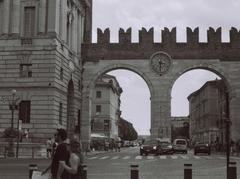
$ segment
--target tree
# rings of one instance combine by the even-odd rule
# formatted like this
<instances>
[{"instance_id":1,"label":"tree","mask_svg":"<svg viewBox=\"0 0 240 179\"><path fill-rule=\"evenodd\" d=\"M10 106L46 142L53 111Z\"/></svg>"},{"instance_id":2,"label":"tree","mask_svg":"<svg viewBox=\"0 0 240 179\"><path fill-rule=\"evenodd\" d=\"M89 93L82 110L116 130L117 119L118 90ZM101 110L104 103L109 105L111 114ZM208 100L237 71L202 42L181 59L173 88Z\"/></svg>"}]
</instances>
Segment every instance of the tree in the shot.
<instances>
[{"instance_id":1,"label":"tree","mask_svg":"<svg viewBox=\"0 0 240 179\"><path fill-rule=\"evenodd\" d=\"M133 123L131 123L127 121L122 118L120 118L119 123L119 136L120 136L122 140L130 140L128 141L136 140L138 137L138 135L135 129L132 124Z\"/></svg>"}]
</instances>

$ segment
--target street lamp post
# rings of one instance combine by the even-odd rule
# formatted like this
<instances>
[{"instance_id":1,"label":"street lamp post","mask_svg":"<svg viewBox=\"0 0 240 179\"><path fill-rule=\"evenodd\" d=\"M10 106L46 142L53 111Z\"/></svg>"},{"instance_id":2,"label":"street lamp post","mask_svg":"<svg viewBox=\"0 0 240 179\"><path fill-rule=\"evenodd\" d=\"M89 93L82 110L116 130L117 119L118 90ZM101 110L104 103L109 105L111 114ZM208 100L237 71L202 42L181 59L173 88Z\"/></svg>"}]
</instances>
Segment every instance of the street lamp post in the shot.
<instances>
[{"instance_id":1,"label":"street lamp post","mask_svg":"<svg viewBox=\"0 0 240 179\"><path fill-rule=\"evenodd\" d=\"M10 103L9 104L9 108L11 111L11 128L12 132L11 130L12 133L14 129L14 110L17 110L18 108L18 107L17 103L18 99L15 99L16 94L16 90L14 89L11 91L12 95L12 99ZM10 144L10 148L9 155L14 156L13 147L13 142L11 138ZM18 135L17 142L18 142L19 139L19 119L18 121L17 127L18 129ZM18 143L17 144L16 155L18 158ZM12 135L11 137L13 137Z\"/></svg>"}]
</instances>

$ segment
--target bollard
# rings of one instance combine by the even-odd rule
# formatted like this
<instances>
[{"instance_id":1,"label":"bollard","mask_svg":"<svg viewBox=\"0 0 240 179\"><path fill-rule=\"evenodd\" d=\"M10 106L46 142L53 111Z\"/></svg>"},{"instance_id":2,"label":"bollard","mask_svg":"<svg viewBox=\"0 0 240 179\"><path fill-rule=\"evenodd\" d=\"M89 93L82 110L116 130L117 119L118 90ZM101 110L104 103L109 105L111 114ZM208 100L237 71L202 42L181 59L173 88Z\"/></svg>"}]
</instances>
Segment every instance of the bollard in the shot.
<instances>
[{"instance_id":1,"label":"bollard","mask_svg":"<svg viewBox=\"0 0 240 179\"><path fill-rule=\"evenodd\" d=\"M192 164L184 164L184 179L192 179Z\"/></svg>"},{"instance_id":2,"label":"bollard","mask_svg":"<svg viewBox=\"0 0 240 179\"><path fill-rule=\"evenodd\" d=\"M82 167L82 171L81 174L82 172L81 177L83 179L87 179L87 166L85 165L80 166Z\"/></svg>"},{"instance_id":3,"label":"bollard","mask_svg":"<svg viewBox=\"0 0 240 179\"><path fill-rule=\"evenodd\" d=\"M29 167L29 179L33 179L32 178L33 171L37 171L38 169L37 164L30 164Z\"/></svg>"},{"instance_id":4,"label":"bollard","mask_svg":"<svg viewBox=\"0 0 240 179\"><path fill-rule=\"evenodd\" d=\"M138 173L138 165L131 165L131 179L138 179L139 176L138 175L139 171Z\"/></svg>"},{"instance_id":5,"label":"bollard","mask_svg":"<svg viewBox=\"0 0 240 179\"><path fill-rule=\"evenodd\" d=\"M229 162L228 174L227 179L237 179L237 175L236 162Z\"/></svg>"}]
</instances>

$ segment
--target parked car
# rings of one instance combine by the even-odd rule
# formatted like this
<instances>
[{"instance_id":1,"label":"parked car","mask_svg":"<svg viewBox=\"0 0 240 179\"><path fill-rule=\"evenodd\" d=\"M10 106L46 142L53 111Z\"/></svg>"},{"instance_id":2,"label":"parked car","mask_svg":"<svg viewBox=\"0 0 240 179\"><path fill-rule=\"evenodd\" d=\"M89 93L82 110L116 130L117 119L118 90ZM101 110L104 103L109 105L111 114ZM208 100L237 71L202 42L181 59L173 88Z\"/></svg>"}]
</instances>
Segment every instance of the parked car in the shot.
<instances>
[{"instance_id":1,"label":"parked car","mask_svg":"<svg viewBox=\"0 0 240 179\"><path fill-rule=\"evenodd\" d=\"M140 147L140 155L146 154L144 155L153 154L158 155L160 152L160 146L158 141L156 140L147 140L149 141L145 141Z\"/></svg>"},{"instance_id":2,"label":"parked car","mask_svg":"<svg viewBox=\"0 0 240 179\"><path fill-rule=\"evenodd\" d=\"M173 154L174 152L174 150L172 144L169 142L161 142L159 143L160 147L159 146L160 150L159 148L159 154Z\"/></svg>"},{"instance_id":3,"label":"parked car","mask_svg":"<svg viewBox=\"0 0 240 179\"><path fill-rule=\"evenodd\" d=\"M188 149L187 146L187 140L185 139L175 139L173 142L173 146L174 152L182 152L187 154Z\"/></svg>"},{"instance_id":4,"label":"parked car","mask_svg":"<svg viewBox=\"0 0 240 179\"><path fill-rule=\"evenodd\" d=\"M211 149L209 145L210 144L200 143L196 143L194 147L194 155L197 155L199 153L207 153L209 156L211 153Z\"/></svg>"}]
</instances>

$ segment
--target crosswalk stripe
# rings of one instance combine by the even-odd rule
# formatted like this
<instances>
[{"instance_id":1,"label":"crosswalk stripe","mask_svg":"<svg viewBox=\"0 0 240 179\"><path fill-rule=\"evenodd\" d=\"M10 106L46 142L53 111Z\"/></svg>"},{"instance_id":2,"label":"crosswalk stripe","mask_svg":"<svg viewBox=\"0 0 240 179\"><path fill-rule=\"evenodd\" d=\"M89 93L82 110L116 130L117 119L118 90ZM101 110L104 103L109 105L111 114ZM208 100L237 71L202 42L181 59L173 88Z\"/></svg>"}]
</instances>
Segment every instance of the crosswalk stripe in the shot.
<instances>
[{"instance_id":1,"label":"crosswalk stripe","mask_svg":"<svg viewBox=\"0 0 240 179\"><path fill-rule=\"evenodd\" d=\"M105 156L98 159L103 160L109 158L109 156Z\"/></svg>"},{"instance_id":2,"label":"crosswalk stripe","mask_svg":"<svg viewBox=\"0 0 240 179\"><path fill-rule=\"evenodd\" d=\"M171 158L173 159L177 159L179 157L175 155L172 155Z\"/></svg>"},{"instance_id":3,"label":"crosswalk stripe","mask_svg":"<svg viewBox=\"0 0 240 179\"><path fill-rule=\"evenodd\" d=\"M153 157L155 156L147 156L147 159L151 159L150 160L155 158Z\"/></svg>"},{"instance_id":4,"label":"crosswalk stripe","mask_svg":"<svg viewBox=\"0 0 240 179\"><path fill-rule=\"evenodd\" d=\"M220 159L225 159L227 158L223 157L222 158L221 156L216 158Z\"/></svg>"},{"instance_id":5,"label":"crosswalk stripe","mask_svg":"<svg viewBox=\"0 0 240 179\"><path fill-rule=\"evenodd\" d=\"M122 158L125 159L123 160L130 159L130 156L126 156Z\"/></svg>"},{"instance_id":6,"label":"crosswalk stripe","mask_svg":"<svg viewBox=\"0 0 240 179\"><path fill-rule=\"evenodd\" d=\"M180 155L181 158L185 159L189 159L190 158L184 155Z\"/></svg>"},{"instance_id":7,"label":"crosswalk stripe","mask_svg":"<svg viewBox=\"0 0 240 179\"><path fill-rule=\"evenodd\" d=\"M214 157L207 156L203 156L203 158L208 159L212 159Z\"/></svg>"},{"instance_id":8,"label":"crosswalk stripe","mask_svg":"<svg viewBox=\"0 0 240 179\"><path fill-rule=\"evenodd\" d=\"M97 159L99 157L92 157L90 158L88 159L90 160Z\"/></svg>"},{"instance_id":9,"label":"crosswalk stripe","mask_svg":"<svg viewBox=\"0 0 240 179\"><path fill-rule=\"evenodd\" d=\"M144 157L140 156L136 156L135 158L136 160L140 160Z\"/></svg>"},{"instance_id":10,"label":"crosswalk stripe","mask_svg":"<svg viewBox=\"0 0 240 179\"><path fill-rule=\"evenodd\" d=\"M119 158L119 156L115 156L110 159L115 160Z\"/></svg>"},{"instance_id":11,"label":"crosswalk stripe","mask_svg":"<svg viewBox=\"0 0 240 179\"><path fill-rule=\"evenodd\" d=\"M200 157L198 156L192 156L196 159L200 159Z\"/></svg>"},{"instance_id":12,"label":"crosswalk stripe","mask_svg":"<svg viewBox=\"0 0 240 179\"><path fill-rule=\"evenodd\" d=\"M162 159L166 159L168 157L164 155L165 156L159 156L161 160Z\"/></svg>"}]
</instances>

